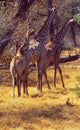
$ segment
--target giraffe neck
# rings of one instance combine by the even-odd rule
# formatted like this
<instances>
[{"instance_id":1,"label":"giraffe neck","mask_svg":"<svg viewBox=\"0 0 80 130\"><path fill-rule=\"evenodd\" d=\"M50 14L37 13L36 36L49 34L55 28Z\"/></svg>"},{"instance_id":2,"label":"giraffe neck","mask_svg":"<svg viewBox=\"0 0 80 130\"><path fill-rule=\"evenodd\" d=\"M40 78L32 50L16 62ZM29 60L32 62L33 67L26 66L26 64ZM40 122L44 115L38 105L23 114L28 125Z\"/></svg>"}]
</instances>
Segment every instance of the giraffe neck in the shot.
<instances>
[{"instance_id":1,"label":"giraffe neck","mask_svg":"<svg viewBox=\"0 0 80 130\"><path fill-rule=\"evenodd\" d=\"M56 14L56 11L55 10L51 12L41 30L38 32L38 35L36 36L36 40L38 40L41 43L45 45L50 40L50 28L51 28L51 24L53 24L53 28L55 24L55 14ZM54 20L53 19L54 19ZM52 23L53 22L53 23ZM41 42L40 41L41 41Z\"/></svg>"},{"instance_id":2,"label":"giraffe neck","mask_svg":"<svg viewBox=\"0 0 80 130\"><path fill-rule=\"evenodd\" d=\"M55 38L54 42L60 44L58 43L62 43L61 42L65 36L66 33L69 28L69 27L71 23L72 22L68 21L57 34L55 37Z\"/></svg>"}]
</instances>

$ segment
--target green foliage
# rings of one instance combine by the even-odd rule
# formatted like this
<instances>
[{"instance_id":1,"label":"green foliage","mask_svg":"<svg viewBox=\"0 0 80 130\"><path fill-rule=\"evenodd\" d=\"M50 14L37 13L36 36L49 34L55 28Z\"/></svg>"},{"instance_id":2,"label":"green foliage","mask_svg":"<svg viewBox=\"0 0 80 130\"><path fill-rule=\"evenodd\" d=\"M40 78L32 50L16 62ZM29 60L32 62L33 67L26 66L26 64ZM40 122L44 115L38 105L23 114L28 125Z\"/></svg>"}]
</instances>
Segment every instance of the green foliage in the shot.
<instances>
[{"instance_id":1,"label":"green foliage","mask_svg":"<svg viewBox=\"0 0 80 130\"><path fill-rule=\"evenodd\" d=\"M64 45L60 48L63 50L72 50L73 48L69 46L64 46Z\"/></svg>"},{"instance_id":2,"label":"green foliage","mask_svg":"<svg viewBox=\"0 0 80 130\"><path fill-rule=\"evenodd\" d=\"M80 76L78 76L76 77L79 84L80 84Z\"/></svg>"},{"instance_id":3,"label":"green foliage","mask_svg":"<svg viewBox=\"0 0 80 130\"><path fill-rule=\"evenodd\" d=\"M80 15L76 15L75 14L74 19L80 26Z\"/></svg>"},{"instance_id":4,"label":"green foliage","mask_svg":"<svg viewBox=\"0 0 80 130\"><path fill-rule=\"evenodd\" d=\"M80 0L76 0L76 2L80 2Z\"/></svg>"},{"instance_id":5,"label":"green foliage","mask_svg":"<svg viewBox=\"0 0 80 130\"><path fill-rule=\"evenodd\" d=\"M42 2L46 2L46 0L42 0Z\"/></svg>"},{"instance_id":6,"label":"green foliage","mask_svg":"<svg viewBox=\"0 0 80 130\"><path fill-rule=\"evenodd\" d=\"M80 87L76 87L75 90L76 95L80 98Z\"/></svg>"}]
</instances>

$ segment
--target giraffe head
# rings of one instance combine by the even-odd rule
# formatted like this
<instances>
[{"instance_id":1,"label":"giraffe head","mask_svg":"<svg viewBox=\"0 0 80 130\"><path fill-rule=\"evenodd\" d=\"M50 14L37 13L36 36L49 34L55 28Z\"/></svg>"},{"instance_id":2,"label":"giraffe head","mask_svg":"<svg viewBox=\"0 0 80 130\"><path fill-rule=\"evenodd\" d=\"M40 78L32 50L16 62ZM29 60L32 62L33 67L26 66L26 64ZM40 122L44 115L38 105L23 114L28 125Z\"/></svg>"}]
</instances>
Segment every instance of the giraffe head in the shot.
<instances>
[{"instance_id":1,"label":"giraffe head","mask_svg":"<svg viewBox=\"0 0 80 130\"><path fill-rule=\"evenodd\" d=\"M69 20L68 23L77 23L73 18Z\"/></svg>"},{"instance_id":2,"label":"giraffe head","mask_svg":"<svg viewBox=\"0 0 80 130\"><path fill-rule=\"evenodd\" d=\"M34 32L36 31L32 29L30 30L31 29L27 30L24 34L25 39L27 40L29 38L27 37L34 36L36 32Z\"/></svg>"},{"instance_id":3,"label":"giraffe head","mask_svg":"<svg viewBox=\"0 0 80 130\"><path fill-rule=\"evenodd\" d=\"M57 9L56 5L50 9L49 10L50 12L54 11L52 12L57 11Z\"/></svg>"},{"instance_id":4,"label":"giraffe head","mask_svg":"<svg viewBox=\"0 0 80 130\"><path fill-rule=\"evenodd\" d=\"M74 21L73 17L72 19L69 20L69 23L75 22Z\"/></svg>"}]
</instances>

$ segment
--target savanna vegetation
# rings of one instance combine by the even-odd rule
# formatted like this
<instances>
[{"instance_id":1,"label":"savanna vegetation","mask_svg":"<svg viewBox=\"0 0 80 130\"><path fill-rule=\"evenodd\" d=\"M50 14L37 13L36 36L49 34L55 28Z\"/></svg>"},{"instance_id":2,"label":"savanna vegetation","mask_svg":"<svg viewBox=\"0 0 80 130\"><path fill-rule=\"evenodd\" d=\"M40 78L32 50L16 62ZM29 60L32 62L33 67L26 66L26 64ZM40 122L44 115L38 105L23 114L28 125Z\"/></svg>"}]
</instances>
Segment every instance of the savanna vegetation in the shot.
<instances>
[{"instance_id":1,"label":"savanna vegetation","mask_svg":"<svg viewBox=\"0 0 80 130\"><path fill-rule=\"evenodd\" d=\"M54 88L53 81L53 76L54 72L53 70L54 66L48 67L47 72L49 81L51 88L52 89L48 90L44 77L43 78L43 90L42 94L38 91L36 87L37 85L37 74L36 70L35 70L29 74L29 78L28 85L29 95L23 94L23 88L20 89L22 89L21 93L22 93L20 97L17 96L17 86L16 89L16 95L13 99L12 94L12 81L11 76L9 70L9 66L8 69L0 69L0 129L3 130L80 130L80 59L78 59L78 60L66 63L60 64L61 68L63 72L63 76L66 89L62 88L61 79L60 80L60 76L57 72L57 84L56 88ZM26 0L1 0L0 3L0 65L7 64L8 66L12 58L16 53L16 51L19 47L21 44L25 42L25 33L27 29L27 26L28 22L27 17L29 18L30 26L29 24L30 28L31 29L35 30L36 35L43 25L47 17L49 9L50 8L56 4L56 6L58 10L58 18L59 24L58 29L60 30L63 25L63 23L65 23L67 19L74 18L76 22L77 20L78 25L80 25L80 0ZM64 39L65 45L68 45L68 47L64 46L64 49L61 54L61 57L66 57L70 55L79 54L80 52L80 26L75 26L73 29L73 33L71 34L70 29L67 33ZM76 46L77 47L72 47L74 41ZM22 5L21 7L21 3L22 1ZM27 14L29 11L29 15Z\"/></svg>"}]
</instances>

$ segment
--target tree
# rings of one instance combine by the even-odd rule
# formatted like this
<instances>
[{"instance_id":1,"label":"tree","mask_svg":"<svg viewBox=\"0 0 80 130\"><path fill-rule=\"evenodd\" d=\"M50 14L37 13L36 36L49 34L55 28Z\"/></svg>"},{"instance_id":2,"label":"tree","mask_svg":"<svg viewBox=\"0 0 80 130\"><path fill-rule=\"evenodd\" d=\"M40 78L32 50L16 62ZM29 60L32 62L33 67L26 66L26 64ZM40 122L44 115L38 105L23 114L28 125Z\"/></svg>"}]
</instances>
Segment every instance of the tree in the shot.
<instances>
[{"instance_id":1,"label":"tree","mask_svg":"<svg viewBox=\"0 0 80 130\"><path fill-rule=\"evenodd\" d=\"M17 19L17 17L21 17L25 18L26 17L26 13L27 11L31 6L35 0L19 0L18 5L18 10L15 16Z\"/></svg>"}]
</instances>

